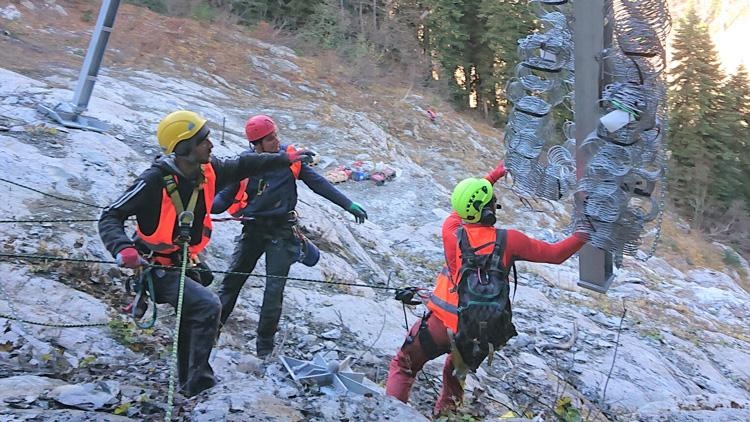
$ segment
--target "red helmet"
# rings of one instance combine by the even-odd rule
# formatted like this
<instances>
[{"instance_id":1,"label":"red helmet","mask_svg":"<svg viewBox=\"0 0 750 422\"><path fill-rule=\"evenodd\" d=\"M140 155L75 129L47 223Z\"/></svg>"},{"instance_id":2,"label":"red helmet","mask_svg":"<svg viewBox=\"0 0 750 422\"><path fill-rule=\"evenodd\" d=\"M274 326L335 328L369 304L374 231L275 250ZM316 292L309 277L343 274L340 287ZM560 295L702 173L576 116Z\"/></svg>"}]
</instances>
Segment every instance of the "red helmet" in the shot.
<instances>
[{"instance_id":1,"label":"red helmet","mask_svg":"<svg viewBox=\"0 0 750 422\"><path fill-rule=\"evenodd\" d=\"M249 118L245 125L245 130L246 136L249 142L255 142L268 135L276 131L277 127L274 121L269 117L265 115L257 115Z\"/></svg>"}]
</instances>

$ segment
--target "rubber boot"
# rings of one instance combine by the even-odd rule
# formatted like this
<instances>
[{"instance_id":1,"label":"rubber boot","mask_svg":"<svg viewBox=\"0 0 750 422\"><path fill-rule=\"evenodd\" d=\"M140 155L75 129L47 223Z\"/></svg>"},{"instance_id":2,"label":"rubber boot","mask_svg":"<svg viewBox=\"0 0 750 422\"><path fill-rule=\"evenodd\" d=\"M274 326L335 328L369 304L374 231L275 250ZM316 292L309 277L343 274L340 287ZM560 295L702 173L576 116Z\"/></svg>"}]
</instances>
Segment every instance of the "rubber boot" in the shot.
<instances>
[{"instance_id":1,"label":"rubber boot","mask_svg":"<svg viewBox=\"0 0 750 422\"><path fill-rule=\"evenodd\" d=\"M267 357L273 352L274 348L274 337L273 334L270 338L266 337L260 337L260 336L256 338L256 345L257 357L262 359Z\"/></svg>"}]
</instances>

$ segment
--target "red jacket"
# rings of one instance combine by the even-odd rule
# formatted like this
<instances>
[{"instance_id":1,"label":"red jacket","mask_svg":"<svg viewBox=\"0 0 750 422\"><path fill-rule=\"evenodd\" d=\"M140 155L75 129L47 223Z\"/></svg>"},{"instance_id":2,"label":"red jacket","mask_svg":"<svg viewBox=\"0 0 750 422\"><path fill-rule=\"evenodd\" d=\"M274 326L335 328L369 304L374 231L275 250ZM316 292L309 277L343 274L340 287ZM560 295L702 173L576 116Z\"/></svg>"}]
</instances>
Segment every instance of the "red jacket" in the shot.
<instances>
[{"instance_id":1,"label":"red jacket","mask_svg":"<svg viewBox=\"0 0 750 422\"><path fill-rule=\"evenodd\" d=\"M446 326L456 332L458 328L458 322L456 309L458 304L458 293L454 289L461 264L460 250L458 246L457 229L463 225L467 233L471 245L475 247L495 239L496 227L478 224L463 224L461 218L453 211L443 223L442 235L446 266L437 277L434 291L427 306ZM562 263L579 250L585 243L582 237L575 235L553 244L531 238L516 230L508 229L505 248L503 256L503 267L508 268L516 261L539 262L557 264ZM486 178L493 184L499 177L490 173ZM478 253L492 253L492 245L489 245Z\"/></svg>"}]
</instances>

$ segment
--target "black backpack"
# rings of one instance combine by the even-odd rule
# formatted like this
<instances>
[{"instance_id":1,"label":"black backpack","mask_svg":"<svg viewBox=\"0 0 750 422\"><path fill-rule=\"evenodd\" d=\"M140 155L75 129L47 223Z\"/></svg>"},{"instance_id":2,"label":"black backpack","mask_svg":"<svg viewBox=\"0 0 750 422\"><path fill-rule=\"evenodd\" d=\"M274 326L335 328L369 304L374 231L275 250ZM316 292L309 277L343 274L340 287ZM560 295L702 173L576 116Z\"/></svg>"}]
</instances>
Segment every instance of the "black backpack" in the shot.
<instances>
[{"instance_id":1,"label":"black backpack","mask_svg":"<svg viewBox=\"0 0 750 422\"><path fill-rule=\"evenodd\" d=\"M509 339L517 335L512 319L509 278L510 268L504 268L502 261L506 240L506 231L498 229L492 254L477 255L477 251L492 244L488 243L472 249L464 228L459 228L457 234L459 247L462 255L462 259L457 288L459 298L458 305L458 330L454 338L456 347L460 353L464 364L474 372L491 351L503 347ZM515 276L515 264L512 268Z\"/></svg>"}]
</instances>

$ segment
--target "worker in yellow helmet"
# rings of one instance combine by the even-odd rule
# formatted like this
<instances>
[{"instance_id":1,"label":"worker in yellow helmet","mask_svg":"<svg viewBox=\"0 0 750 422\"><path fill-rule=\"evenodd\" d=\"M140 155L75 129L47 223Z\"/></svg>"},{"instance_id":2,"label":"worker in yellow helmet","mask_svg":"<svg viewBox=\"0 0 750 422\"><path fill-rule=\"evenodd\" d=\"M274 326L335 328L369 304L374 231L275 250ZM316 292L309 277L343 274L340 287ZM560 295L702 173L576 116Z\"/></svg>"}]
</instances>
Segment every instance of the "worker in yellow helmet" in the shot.
<instances>
[{"instance_id":1,"label":"worker in yellow helmet","mask_svg":"<svg viewBox=\"0 0 750 422\"><path fill-rule=\"evenodd\" d=\"M182 110L171 113L163 118L157 128L158 142L165 154L138 177L128 190L103 211L99 221L99 232L103 243L121 266L135 269L147 263L159 265L147 268L153 280L155 302L177 306L180 283L180 270L163 268L182 266L181 247L187 242L190 269L198 263L198 255L209 243L212 226L210 215L215 192L223 187L264 171L279 168L288 168L292 162L311 161L313 153L302 150L270 154L248 155L222 161L211 156L212 146L206 120L194 112ZM218 330L222 304L216 294L206 288L212 278L208 271L190 271L185 279L178 350L178 368L181 392L187 396L193 396L215 385L213 371L208 361ZM135 237L131 239L124 231L124 221L136 215L137 225Z\"/></svg>"}]
</instances>

